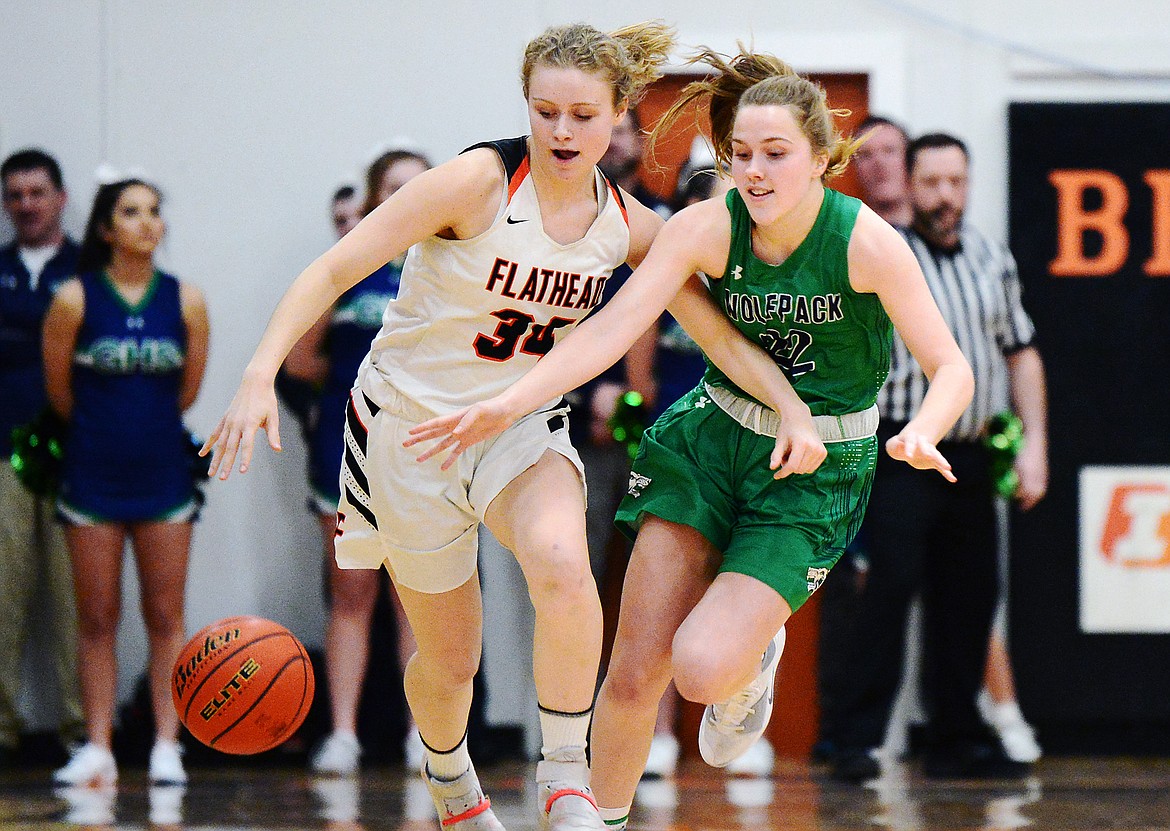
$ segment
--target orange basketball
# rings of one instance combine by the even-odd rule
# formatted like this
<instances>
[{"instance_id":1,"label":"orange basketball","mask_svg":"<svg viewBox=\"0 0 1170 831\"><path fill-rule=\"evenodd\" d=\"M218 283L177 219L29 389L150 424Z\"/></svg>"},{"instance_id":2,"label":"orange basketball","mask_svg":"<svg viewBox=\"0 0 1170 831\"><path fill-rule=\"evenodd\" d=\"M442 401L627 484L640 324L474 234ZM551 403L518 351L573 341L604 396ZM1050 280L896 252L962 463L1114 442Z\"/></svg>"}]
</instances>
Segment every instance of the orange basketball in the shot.
<instances>
[{"instance_id":1,"label":"orange basketball","mask_svg":"<svg viewBox=\"0 0 1170 831\"><path fill-rule=\"evenodd\" d=\"M269 750L287 740L303 722L314 696L315 682L310 659L303 645L288 629L272 621L251 615L223 619L200 630L182 649L172 672L172 698L181 721L199 741L213 748L230 754L253 754Z\"/></svg>"}]
</instances>

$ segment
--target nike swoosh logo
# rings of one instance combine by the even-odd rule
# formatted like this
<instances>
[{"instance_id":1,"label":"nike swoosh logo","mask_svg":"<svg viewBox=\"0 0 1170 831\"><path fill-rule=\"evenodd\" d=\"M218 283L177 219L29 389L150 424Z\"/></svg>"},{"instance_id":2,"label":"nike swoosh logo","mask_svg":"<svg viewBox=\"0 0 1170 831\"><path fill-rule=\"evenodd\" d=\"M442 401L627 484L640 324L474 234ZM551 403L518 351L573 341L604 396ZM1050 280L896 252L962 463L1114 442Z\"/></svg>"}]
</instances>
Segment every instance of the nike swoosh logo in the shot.
<instances>
[{"instance_id":1,"label":"nike swoosh logo","mask_svg":"<svg viewBox=\"0 0 1170 831\"><path fill-rule=\"evenodd\" d=\"M528 219L513 219L510 215L506 220L508 224L517 224L529 221Z\"/></svg>"}]
</instances>

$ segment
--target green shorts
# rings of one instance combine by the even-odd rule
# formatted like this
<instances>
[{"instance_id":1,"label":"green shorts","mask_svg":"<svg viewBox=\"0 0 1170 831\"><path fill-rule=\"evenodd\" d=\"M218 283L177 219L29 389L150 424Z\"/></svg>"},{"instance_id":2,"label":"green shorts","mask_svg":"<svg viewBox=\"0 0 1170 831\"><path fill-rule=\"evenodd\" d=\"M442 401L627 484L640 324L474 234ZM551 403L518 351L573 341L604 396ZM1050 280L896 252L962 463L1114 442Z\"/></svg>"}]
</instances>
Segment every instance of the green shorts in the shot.
<instances>
[{"instance_id":1,"label":"green shorts","mask_svg":"<svg viewBox=\"0 0 1170 831\"><path fill-rule=\"evenodd\" d=\"M751 432L726 414L700 387L681 398L645 433L632 467L628 492L619 507L615 522L624 533L633 537L646 514L694 528L724 554L719 570L753 576L776 590L795 612L819 587L860 527L870 492L877 455L877 439L873 437L825 444L829 455L815 473L775 480L768 464L776 439Z\"/></svg>"}]
</instances>

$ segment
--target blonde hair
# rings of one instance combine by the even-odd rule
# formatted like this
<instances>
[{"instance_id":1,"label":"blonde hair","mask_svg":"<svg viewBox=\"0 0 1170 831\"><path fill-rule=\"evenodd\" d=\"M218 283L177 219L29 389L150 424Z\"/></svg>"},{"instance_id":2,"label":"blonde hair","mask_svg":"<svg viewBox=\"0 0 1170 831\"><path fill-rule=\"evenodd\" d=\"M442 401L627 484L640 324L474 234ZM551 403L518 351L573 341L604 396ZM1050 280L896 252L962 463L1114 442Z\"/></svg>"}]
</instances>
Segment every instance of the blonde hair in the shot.
<instances>
[{"instance_id":1,"label":"blonde hair","mask_svg":"<svg viewBox=\"0 0 1170 831\"><path fill-rule=\"evenodd\" d=\"M709 113L712 129L712 140L716 161L726 165L731 163L731 134L738 108L747 105L776 105L788 108L811 145L812 153L828 157L828 164L822 179L827 180L843 172L861 140L843 137L835 125L834 118L849 116L848 110L830 108L823 88L800 75L785 62L771 55L752 52L739 43L740 54L730 59L707 48L688 60L687 64L703 64L715 71L715 75L687 84L677 100L655 126L650 139L652 146L677 120L691 103L709 96Z\"/></svg>"},{"instance_id":2,"label":"blonde hair","mask_svg":"<svg viewBox=\"0 0 1170 831\"><path fill-rule=\"evenodd\" d=\"M613 103L616 108L624 102L629 106L636 104L647 86L662 76L662 68L675 44L675 33L673 28L659 21L647 21L628 26L606 34L587 24L579 23L551 27L529 42L525 50L521 71L521 80L524 97L528 96L531 75L536 66L541 64L559 68L574 68L601 75L613 89Z\"/></svg>"}]
</instances>

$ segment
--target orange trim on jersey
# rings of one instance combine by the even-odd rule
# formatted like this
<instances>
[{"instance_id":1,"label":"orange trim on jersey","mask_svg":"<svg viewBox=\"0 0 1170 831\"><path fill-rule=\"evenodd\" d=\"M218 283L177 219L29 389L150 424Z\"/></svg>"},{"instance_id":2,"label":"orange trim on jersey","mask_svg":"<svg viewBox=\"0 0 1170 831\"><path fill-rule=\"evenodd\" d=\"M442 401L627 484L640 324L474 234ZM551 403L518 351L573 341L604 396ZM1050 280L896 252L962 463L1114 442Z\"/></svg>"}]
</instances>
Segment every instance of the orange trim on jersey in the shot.
<instances>
[{"instance_id":1,"label":"orange trim on jersey","mask_svg":"<svg viewBox=\"0 0 1170 831\"><path fill-rule=\"evenodd\" d=\"M529 158L526 155L509 182L508 189L508 204L520 187L525 177L529 174L530 170Z\"/></svg>"},{"instance_id":2,"label":"orange trim on jersey","mask_svg":"<svg viewBox=\"0 0 1170 831\"><path fill-rule=\"evenodd\" d=\"M624 200L621 196L616 187L607 177L606 182L613 197L616 201L618 205L627 228L629 228L630 224L628 213Z\"/></svg>"}]
</instances>

